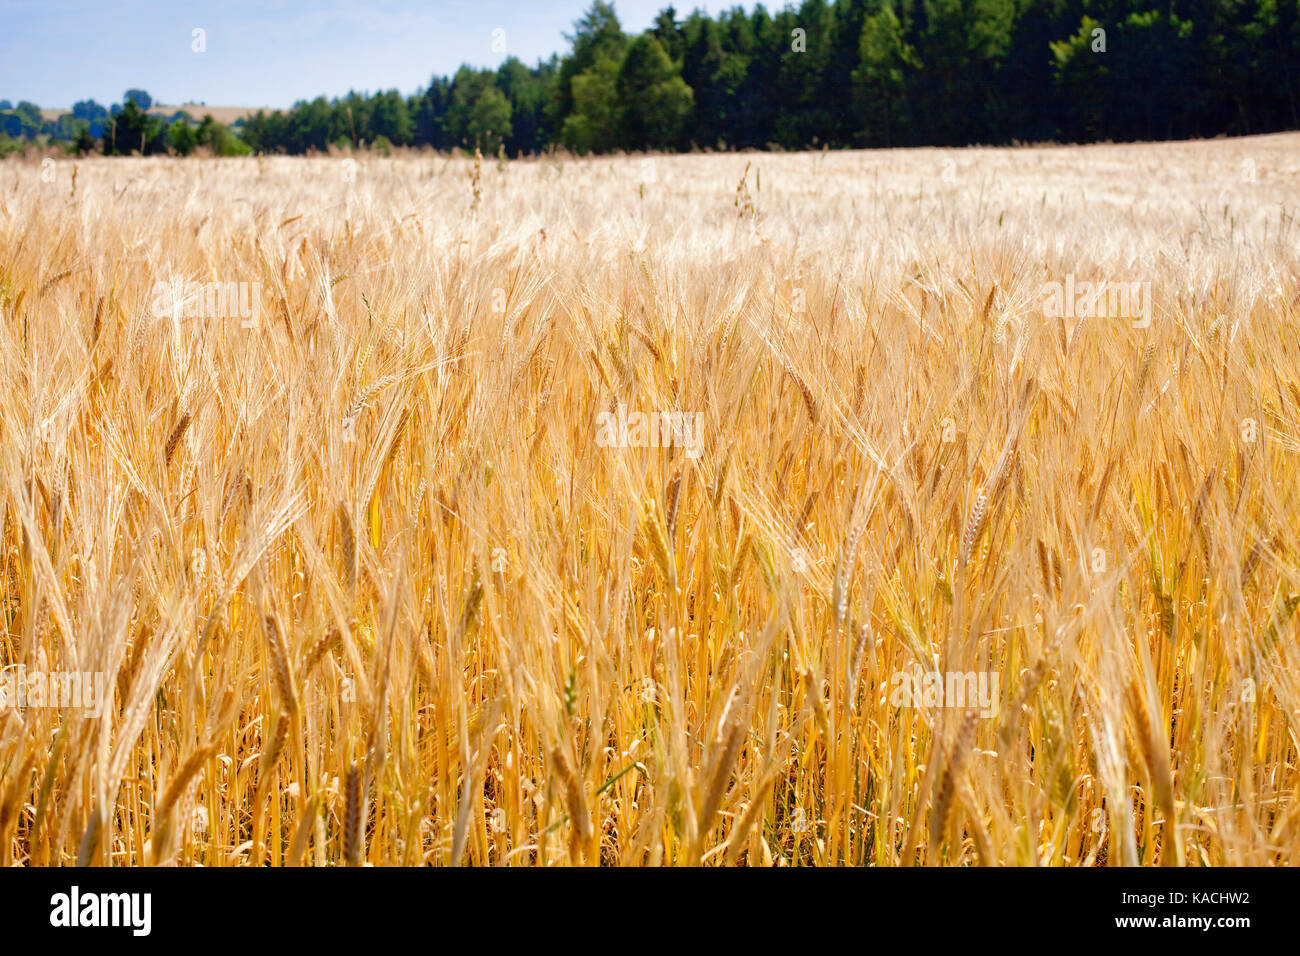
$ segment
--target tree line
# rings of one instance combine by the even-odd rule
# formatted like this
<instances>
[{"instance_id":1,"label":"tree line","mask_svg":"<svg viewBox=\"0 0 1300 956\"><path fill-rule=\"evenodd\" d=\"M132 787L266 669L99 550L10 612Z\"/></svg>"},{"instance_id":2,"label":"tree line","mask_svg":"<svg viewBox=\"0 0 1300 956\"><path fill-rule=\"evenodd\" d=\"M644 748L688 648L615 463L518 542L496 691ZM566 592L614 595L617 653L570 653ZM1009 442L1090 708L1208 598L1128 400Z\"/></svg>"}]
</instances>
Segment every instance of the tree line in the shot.
<instances>
[{"instance_id":1,"label":"tree line","mask_svg":"<svg viewBox=\"0 0 1300 956\"><path fill-rule=\"evenodd\" d=\"M1145 140L1246 134L1300 128L1300 0L834 0L807 0L772 13L761 5L681 17L669 6L639 35L624 32L612 3L596 0L575 25L568 51L530 67L512 56L495 70L463 66L452 77L434 76L428 87L406 97L395 90L299 102L290 108L246 116L229 150L295 154L337 147L427 146L519 155L560 147L579 153L640 150L910 146L1045 141ZM104 151L183 149L171 141L175 125L126 115L125 106L99 136Z\"/></svg>"},{"instance_id":2,"label":"tree line","mask_svg":"<svg viewBox=\"0 0 1300 956\"><path fill-rule=\"evenodd\" d=\"M612 4L597 0L576 24L568 53L530 67L511 57L496 71L464 67L405 100L395 92L297 104L292 110L249 117L243 137L256 150L294 153L367 138L370 142L529 153L555 145L575 151L841 147L1184 138L1257 133L1300 127L1300 8L1298 0L839 0L811 0L771 13L761 5L711 15L698 11L681 18L670 6L641 34L624 33Z\"/></svg>"}]
</instances>

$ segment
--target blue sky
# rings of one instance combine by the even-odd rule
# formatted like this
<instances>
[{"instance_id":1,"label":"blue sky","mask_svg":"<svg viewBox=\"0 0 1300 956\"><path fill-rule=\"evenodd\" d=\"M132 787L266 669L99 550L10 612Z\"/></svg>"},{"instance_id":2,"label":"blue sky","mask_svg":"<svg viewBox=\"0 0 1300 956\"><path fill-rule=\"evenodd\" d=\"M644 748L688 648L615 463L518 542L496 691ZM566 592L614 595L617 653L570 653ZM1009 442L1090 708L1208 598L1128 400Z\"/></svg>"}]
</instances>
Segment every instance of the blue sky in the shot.
<instances>
[{"instance_id":1,"label":"blue sky","mask_svg":"<svg viewBox=\"0 0 1300 956\"><path fill-rule=\"evenodd\" d=\"M105 105L120 101L126 88L145 88L158 103L203 102L214 105L287 107L300 98L397 88L407 95L427 85L432 74L452 74L461 63L493 67L512 54L529 64L568 47L564 38L591 0L398 0L394 2L299 2L280 0L207 2L128 0L0 0L0 99L33 101L44 108L69 107L78 99L93 98ZM669 0L614 0L625 30L643 30ZM697 6L712 13L741 4L735 0L688 0L675 4L679 17ZM194 29L205 30L206 52L192 52ZM507 53L493 52L493 29L503 29Z\"/></svg>"}]
</instances>

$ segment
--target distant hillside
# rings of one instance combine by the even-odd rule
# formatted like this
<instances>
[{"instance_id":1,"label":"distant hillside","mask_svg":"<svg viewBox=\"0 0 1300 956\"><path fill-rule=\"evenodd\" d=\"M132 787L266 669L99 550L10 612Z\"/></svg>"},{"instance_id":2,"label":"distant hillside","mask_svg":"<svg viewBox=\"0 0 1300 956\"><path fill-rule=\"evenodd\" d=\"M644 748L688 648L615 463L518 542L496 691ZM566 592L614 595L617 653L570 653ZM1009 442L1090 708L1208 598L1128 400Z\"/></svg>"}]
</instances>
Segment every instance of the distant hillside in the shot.
<instances>
[{"instance_id":1,"label":"distant hillside","mask_svg":"<svg viewBox=\"0 0 1300 956\"><path fill-rule=\"evenodd\" d=\"M215 121L227 125L232 125L236 120L252 114L266 107L213 106L191 103L187 103L175 106L154 104L147 112L153 115L171 116L178 110L185 110L196 120L200 120L206 115L211 115ZM41 115L44 120L55 122L62 116L70 113L70 109L41 109Z\"/></svg>"}]
</instances>

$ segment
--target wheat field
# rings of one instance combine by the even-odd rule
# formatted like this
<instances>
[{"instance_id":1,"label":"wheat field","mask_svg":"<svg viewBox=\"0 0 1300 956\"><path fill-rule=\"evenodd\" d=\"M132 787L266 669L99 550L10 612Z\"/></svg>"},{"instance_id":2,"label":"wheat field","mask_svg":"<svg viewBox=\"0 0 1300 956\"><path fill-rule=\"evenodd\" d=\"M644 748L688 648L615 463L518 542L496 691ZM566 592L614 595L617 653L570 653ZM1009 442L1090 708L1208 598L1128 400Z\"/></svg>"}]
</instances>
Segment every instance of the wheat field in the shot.
<instances>
[{"instance_id":1,"label":"wheat field","mask_svg":"<svg viewBox=\"0 0 1300 956\"><path fill-rule=\"evenodd\" d=\"M3 514L0 752L0 865L1259 865L1300 863L1300 648L1300 476L1300 135L1165 145L505 160L437 156L9 161L0 165L0 486ZM1088 282L1133 287L1120 314L1046 308L1043 290ZM100 701L54 706L59 674L102 683ZM673 426L618 428L638 412ZM943 693L948 676L989 699Z\"/></svg>"}]
</instances>

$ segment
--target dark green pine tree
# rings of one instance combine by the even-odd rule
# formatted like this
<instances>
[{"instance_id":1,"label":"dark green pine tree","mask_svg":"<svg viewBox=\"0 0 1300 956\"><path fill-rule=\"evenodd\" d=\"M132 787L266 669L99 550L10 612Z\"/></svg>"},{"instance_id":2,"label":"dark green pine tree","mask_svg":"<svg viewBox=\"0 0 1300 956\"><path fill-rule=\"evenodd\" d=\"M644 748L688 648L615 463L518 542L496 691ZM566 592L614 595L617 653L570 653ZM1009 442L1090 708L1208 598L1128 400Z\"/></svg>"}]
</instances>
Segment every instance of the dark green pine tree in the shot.
<instances>
[{"instance_id":1,"label":"dark green pine tree","mask_svg":"<svg viewBox=\"0 0 1300 956\"><path fill-rule=\"evenodd\" d=\"M681 77L679 65L672 60L654 33L645 33L633 40L626 53L617 77L616 90L619 107L619 141L624 148L634 150L661 150L676 146L693 107L693 93Z\"/></svg>"}]
</instances>

